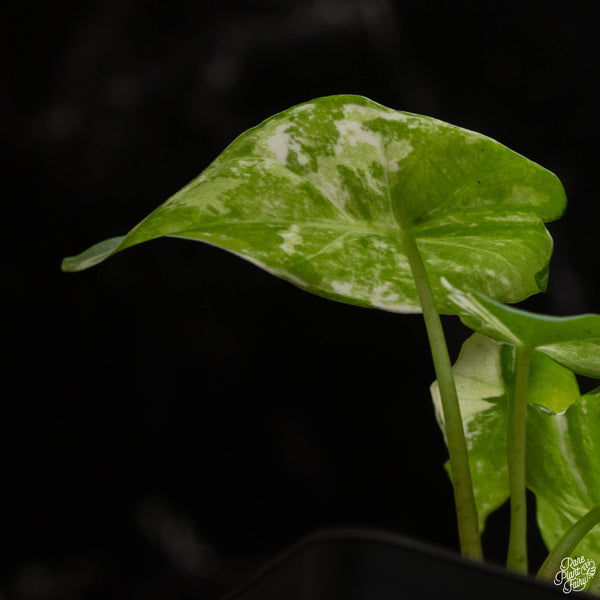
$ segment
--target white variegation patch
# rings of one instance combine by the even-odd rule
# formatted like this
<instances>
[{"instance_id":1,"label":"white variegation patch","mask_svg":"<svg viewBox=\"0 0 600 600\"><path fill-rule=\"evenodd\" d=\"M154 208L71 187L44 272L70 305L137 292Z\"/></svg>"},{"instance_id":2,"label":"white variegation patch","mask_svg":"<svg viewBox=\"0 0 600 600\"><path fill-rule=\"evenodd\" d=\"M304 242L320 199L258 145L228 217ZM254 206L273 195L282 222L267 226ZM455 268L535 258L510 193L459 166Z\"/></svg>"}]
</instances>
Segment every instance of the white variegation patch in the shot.
<instances>
[{"instance_id":1,"label":"white variegation patch","mask_svg":"<svg viewBox=\"0 0 600 600\"><path fill-rule=\"evenodd\" d=\"M313 112L316 107L314 103L310 102L300 105L296 106L293 111L294 113L309 112Z\"/></svg>"},{"instance_id":2,"label":"white variegation patch","mask_svg":"<svg viewBox=\"0 0 600 600\"><path fill-rule=\"evenodd\" d=\"M485 399L498 398L504 394L498 348L501 344L480 334L474 334L463 346L458 359L453 368L457 392L468 446L478 434L478 425L470 423L478 416L495 405ZM431 386L430 390L434 404L436 418L445 436L445 425L438 384L436 380Z\"/></svg>"},{"instance_id":3,"label":"white variegation patch","mask_svg":"<svg viewBox=\"0 0 600 600\"><path fill-rule=\"evenodd\" d=\"M357 116L364 119L370 119L381 118L390 121L394 121L407 122L409 115L406 113L396 111L382 107L366 106L350 103L344 104L344 114L346 118L356 117Z\"/></svg>"},{"instance_id":4,"label":"white variegation patch","mask_svg":"<svg viewBox=\"0 0 600 600\"><path fill-rule=\"evenodd\" d=\"M483 217L483 220L487 222L501 222L524 223L535 223L539 222L539 217L532 215L524 213L515 213L517 214L505 215L487 215Z\"/></svg>"},{"instance_id":5,"label":"white variegation patch","mask_svg":"<svg viewBox=\"0 0 600 600\"><path fill-rule=\"evenodd\" d=\"M385 239L378 238L373 241L373 247L377 250L386 251L390 249L390 245L389 244Z\"/></svg>"},{"instance_id":6,"label":"white variegation patch","mask_svg":"<svg viewBox=\"0 0 600 600\"><path fill-rule=\"evenodd\" d=\"M303 239L299 232L301 231L298 225L293 225L286 231L280 231L279 234L283 239L283 243L279 245L279 248L283 250L287 254L295 254L295 248L303 243Z\"/></svg>"},{"instance_id":7,"label":"white variegation patch","mask_svg":"<svg viewBox=\"0 0 600 600\"><path fill-rule=\"evenodd\" d=\"M276 163L286 166L289 165L289 151L295 151L299 165L305 165L310 161L309 157L302 153L302 147L300 142L292 137L288 130L292 124L289 122L276 126L275 131L267 141L267 148L274 156Z\"/></svg>"},{"instance_id":8,"label":"white variegation patch","mask_svg":"<svg viewBox=\"0 0 600 600\"><path fill-rule=\"evenodd\" d=\"M331 282L331 289L337 294L345 295L349 295L352 293L353 285L351 282L335 280Z\"/></svg>"},{"instance_id":9,"label":"white variegation patch","mask_svg":"<svg viewBox=\"0 0 600 600\"><path fill-rule=\"evenodd\" d=\"M375 306L382 307L396 303L400 300L399 294L391 290L391 286L390 282L384 282L383 284L374 286L371 298L371 303Z\"/></svg>"},{"instance_id":10,"label":"white variegation patch","mask_svg":"<svg viewBox=\"0 0 600 600\"><path fill-rule=\"evenodd\" d=\"M341 209L343 205L343 199L340 197L343 193L343 189L337 177L329 176L326 174L324 170L319 170L316 176L313 177L313 181L315 186L332 204Z\"/></svg>"},{"instance_id":11,"label":"white variegation patch","mask_svg":"<svg viewBox=\"0 0 600 600\"><path fill-rule=\"evenodd\" d=\"M306 155L301 152L301 146L297 143L294 148L296 151L298 163L303 166L309 163L310 159Z\"/></svg>"},{"instance_id":12,"label":"white variegation patch","mask_svg":"<svg viewBox=\"0 0 600 600\"><path fill-rule=\"evenodd\" d=\"M289 122L276 126L275 133L267 140L267 148L272 152L275 157L276 162L283 165L287 165L287 158L289 149L289 145L291 137L287 131L291 125Z\"/></svg>"},{"instance_id":13,"label":"white variegation patch","mask_svg":"<svg viewBox=\"0 0 600 600\"><path fill-rule=\"evenodd\" d=\"M501 344L476 334L470 345L464 347L455 365L455 371L457 391L461 400L461 411L466 425L470 422L475 416L491 407L491 403L484 399L489 398L496 398L504 394L504 387L502 381L500 361L496 358Z\"/></svg>"},{"instance_id":14,"label":"white variegation patch","mask_svg":"<svg viewBox=\"0 0 600 600\"><path fill-rule=\"evenodd\" d=\"M387 182L383 179L374 177L372 173L368 169L365 173L365 178L367 187L374 191L378 196L384 196L387 192Z\"/></svg>"},{"instance_id":15,"label":"white variegation patch","mask_svg":"<svg viewBox=\"0 0 600 600\"><path fill-rule=\"evenodd\" d=\"M393 157L388 160L387 166L387 170L391 172L398 172L401 168L401 163L415 150L408 139L402 139L394 142L391 146L392 151L388 154Z\"/></svg>"},{"instance_id":16,"label":"white variegation patch","mask_svg":"<svg viewBox=\"0 0 600 600\"><path fill-rule=\"evenodd\" d=\"M335 154L338 155L342 153L347 145L351 147L356 147L358 143L368 144L378 149L382 147L382 140L381 135L377 132L372 131L363 127L362 123L357 121L343 120L336 120L335 126L339 134L339 138L334 149Z\"/></svg>"}]
</instances>

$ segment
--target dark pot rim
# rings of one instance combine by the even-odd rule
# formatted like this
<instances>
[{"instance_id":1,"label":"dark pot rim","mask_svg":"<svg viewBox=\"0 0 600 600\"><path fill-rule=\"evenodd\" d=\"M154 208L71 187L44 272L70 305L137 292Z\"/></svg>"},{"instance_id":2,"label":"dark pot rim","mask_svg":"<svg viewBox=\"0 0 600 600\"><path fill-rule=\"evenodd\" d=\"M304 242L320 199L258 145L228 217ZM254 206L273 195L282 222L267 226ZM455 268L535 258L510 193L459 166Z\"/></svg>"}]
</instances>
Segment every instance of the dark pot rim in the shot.
<instances>
[{"instance_id":1,"label":"dark pot rim","mask_svg":"<svg viewBox=\"0 0 600 600\"><path fill-rule=\"evenodd\" d=\"M361 567L361 560L375 577L378 567L373 568L370 559L398 553L398 558L405 557L414 564L425 561L430 564L442 565L445 573L452 573L447 589L452 598L453 584L460 581L462 599L469 598L472 591L474 597L495 598L494 591L506 593L518 593L517 598L524 597L535 599L556 598L566 595L551 582L546 582L527 575L523 575L509 571L498 565L473 561L449 550L404 536L384 531L360 528L336 528L319 530L302 538L268 562L243 583L224 596L221 600L243 600L258 597L268 600L277 597L270 591L258 594L257 589L272 590L283 581L295 578L296 586L302 583L302 576L308 573L307 564L313 578L315 564L319 564L320 556L329 556L350 549L360 549L367 560L363 561L360 555L353 555L352 565ZM332 578L341 577L347 571L341 568L343 558L334 562L336 569L330 569L327 561L322 561L317 578L322 577L324 572L335 571ZM599 597L577 591L576 596L582 599ZM386 579L389 569L378 574ZM430 582L439 588L435 575ZM435 596L420 595L420 597L439 597L439 590ZM294 590L294 583L289 580L290 589ZM422 593L427 594L427 583ZM357 574L350 570L351 577ZM279 584L272 584L278 578Z\"/></svg>"}]
</instances>

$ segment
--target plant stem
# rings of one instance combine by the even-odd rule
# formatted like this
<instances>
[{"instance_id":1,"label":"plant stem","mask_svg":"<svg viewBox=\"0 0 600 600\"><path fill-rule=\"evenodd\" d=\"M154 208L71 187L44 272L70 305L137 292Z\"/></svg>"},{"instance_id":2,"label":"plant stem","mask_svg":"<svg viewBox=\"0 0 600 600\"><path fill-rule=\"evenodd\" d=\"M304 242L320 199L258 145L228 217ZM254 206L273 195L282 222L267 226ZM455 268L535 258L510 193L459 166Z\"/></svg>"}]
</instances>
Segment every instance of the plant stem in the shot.
<instances>
[{"instance_id":1,"label":"plant stem","mask_svg":"<svg viewBox=\"0 0 600 600\"><path fill-rule=\"evenodd\" d=\"M528 569L527 544L526 466L526 440L527 398L529 374L532 353L532 349L527 347L519 347L517 351L517 360L514 393L510 395L508 407L508 433L507 440L509 484L510 488L510 506L511 516L507 563L507 568L515 571L527 573Z\"/></svg>"},{"instance_id":2,"label":"plant stem","mask_svg":"<svg viewBox=\"0 0 600 600\"><path fill-rule=\"evenodd\" d=\"M600 505L593 508L581 518L573 524L571 528L563 535L552 549L537 574L538 578L553 579L561 568L561 563L564 558L569 556L583 537L596 525L600 522Z\"/></svg>"},{"instance_id":3,"label":"plant stem","mask_svg":"<svg viewBox=\"0 0 600 600\"><path fill-rule=\"evenodd\" d=\"M424 263L411 230L402 228L400 235L414 278L424 318L441 398L452 477L461 551L463 556L482 561L483 557L479 533L477 513L471 478L463 426L453 373L440 318L434 299Z\"/></svg>"}]
</instances>

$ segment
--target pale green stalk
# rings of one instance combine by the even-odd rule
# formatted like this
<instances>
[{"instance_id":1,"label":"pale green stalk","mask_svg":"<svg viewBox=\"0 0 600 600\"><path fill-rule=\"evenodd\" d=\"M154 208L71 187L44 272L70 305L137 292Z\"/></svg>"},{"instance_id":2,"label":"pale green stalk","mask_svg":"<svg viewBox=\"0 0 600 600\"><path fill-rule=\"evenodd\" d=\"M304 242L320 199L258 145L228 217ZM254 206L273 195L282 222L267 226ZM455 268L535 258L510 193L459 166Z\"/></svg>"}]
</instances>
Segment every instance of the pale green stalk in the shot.
<instances>
[{"instance_id":1,"label":"pale green stalk","mask_svg":"<svg viewBox=\"0 0 600 600\"><path fill-rule=\"evenodd\" d=\"M592 528L600 522L600 505L593 508L581 518L573 524L571 528L562 536L552 549L538 572L537 577L545 579L553 579L560 569L562 560L570 555L581 540Z\"/></svg>"},{"instance_id":2,"label":"pale green stalk","mask_svg":"<svg viewBox=\"0 0 600 600\"><path fill-rule=\"evenodd\" d=\"M510 508L511 518L507 561L506 565L508 569L520 572L527 573L528 569L527 544L526 466L526 440L527 398L529 374L532 352L531 348L523 347L517 349L517 360L514 393L510 395L508 410L508 434L507 439L509 483L510 489Z\"/></svg>"},{"instance_id":3,"label":"pale green stalk","mask_svg":"<svg viewBox=\"0 0 600 600\"><path fill-rule=\"evenodd\" d=\"M452 368L439 314L436 307L426 269L414 237L412 231L402 229L401 238L414 278L424 318L441 398L453 484L461 552L463 556L477 560L483 560L478 524L477 514L469 466L467 450L462 420Z\"/></svg>"}]
</instances>

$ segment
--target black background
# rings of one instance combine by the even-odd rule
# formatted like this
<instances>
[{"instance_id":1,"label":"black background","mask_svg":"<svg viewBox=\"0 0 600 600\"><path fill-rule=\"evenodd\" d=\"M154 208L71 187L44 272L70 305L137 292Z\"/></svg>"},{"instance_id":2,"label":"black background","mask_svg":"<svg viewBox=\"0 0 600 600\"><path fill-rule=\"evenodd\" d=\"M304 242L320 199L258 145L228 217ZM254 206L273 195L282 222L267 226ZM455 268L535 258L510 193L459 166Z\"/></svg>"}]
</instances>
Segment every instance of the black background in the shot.
<instances>
[{"instance_id":1,"label":"black background","mask_svg":"<svg viewBox=\"0 0 600 600\"><path fill-rule=\"evenodd\" d=\"M238 134L274 113L320 95L359 93L390 107L426 114L487 134L559 174L571 201L565 218L550 226L556 244L548 293L525 302L522 306L557 315L599 311L600 295L597 279L598 16L584 2L453 2L372 0L175 2L122 0L11 5L4 13L1 110L3 181L3 347L2 456L0 598L214 598L244 578L254 567L305 534L322 527L358 524L400 533L455 550L457 546L450 486L442 467L446 454L427 390L434 378L421 318L352 307L311 296L229 254L201 244L165 239L132 249L85 273L62 274L59 260L105 238L120 235L197 174ZM505 547L506 510L491 521L483 542L490 558L501 562ZM444 320L453 357L468 333L454 318ZM544 558L538 537L532 536L533 567Z\"/></svg>"}]
</instances>

